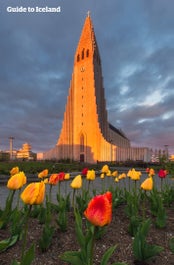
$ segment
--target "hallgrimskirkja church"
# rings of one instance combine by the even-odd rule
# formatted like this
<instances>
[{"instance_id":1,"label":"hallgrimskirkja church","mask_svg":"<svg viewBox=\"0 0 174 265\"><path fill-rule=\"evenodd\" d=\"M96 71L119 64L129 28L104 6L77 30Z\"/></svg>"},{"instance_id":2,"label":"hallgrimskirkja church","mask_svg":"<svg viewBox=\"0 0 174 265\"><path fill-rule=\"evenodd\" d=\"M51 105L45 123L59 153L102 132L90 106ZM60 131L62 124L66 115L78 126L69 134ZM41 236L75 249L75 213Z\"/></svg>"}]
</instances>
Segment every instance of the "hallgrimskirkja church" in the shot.
<instances>
[{"instance_id":1,"label":"hallgrimskirkja church","mask_svg":"<svg viewBox=\"0 0 174 265\"><path fill-rule=\"evenodd\" d=\"M112 161L139 160L148 161L148 148L131 147L130 142L126 135L120 130L116 128L108 122L108 117L106 107L106 103L104 91L101 61L99 50L92 22L90 15L88 14L85 20L84 24L74 57L74 63L72 77L70 84L63 120L61 132L55 147L43 154L43 159L55 159L57 160L68 159L81 162L94 163L104 161Z\"/></svg>"}]
</instances>

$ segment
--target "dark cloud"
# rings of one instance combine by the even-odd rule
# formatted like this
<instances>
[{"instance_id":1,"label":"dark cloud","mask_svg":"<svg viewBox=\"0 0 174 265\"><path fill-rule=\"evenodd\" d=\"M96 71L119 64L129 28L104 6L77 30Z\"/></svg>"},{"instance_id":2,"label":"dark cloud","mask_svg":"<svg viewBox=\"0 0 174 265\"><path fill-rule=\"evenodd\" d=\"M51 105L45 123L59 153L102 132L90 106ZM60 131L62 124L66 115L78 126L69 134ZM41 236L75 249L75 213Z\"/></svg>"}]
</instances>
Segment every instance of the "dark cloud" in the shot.
<instances>
[{"instance_id":1,"label":"dark cloud","mask_svg":"<svg viewBox=\"0 0 174 265\"><path fill-rule=\"evenodd\" d=\"M68 0L64 1L56 0L43 1L31 0L26 1L18 0L10 1L6 0L0 3L0 95L1 102L0 107L1 114L0 119L0 149L9 149L9 136L15 136L14 147L18 149L25 142L30 142L34 151L43 151L52 148L55 144L60 132L72 72L74 56L87 11L90 9L101 57L104 81L105 94L109 120L114 125L123 130L134 145L162 148L165 144L169 144L170 150L174 152L174 142L173 138L174 124L174 110L173 106L174 94L174 76L173 72L174 66L174 51L173 47L174 37L174 18L173 13L174 3L169 0L137 0L129 2L125 0L95 1ZM32 14L6 13L7 6L22 6L61 6L61 12L57 14Z\"/></svg>"}]
</instances>

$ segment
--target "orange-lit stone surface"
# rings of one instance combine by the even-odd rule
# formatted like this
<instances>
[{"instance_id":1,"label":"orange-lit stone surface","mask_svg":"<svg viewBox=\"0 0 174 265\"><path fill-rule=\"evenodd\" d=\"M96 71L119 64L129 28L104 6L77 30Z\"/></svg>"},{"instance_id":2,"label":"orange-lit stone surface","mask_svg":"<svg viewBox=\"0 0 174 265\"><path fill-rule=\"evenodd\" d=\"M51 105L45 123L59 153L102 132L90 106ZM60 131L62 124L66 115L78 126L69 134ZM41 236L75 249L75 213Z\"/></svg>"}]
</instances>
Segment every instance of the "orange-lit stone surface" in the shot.
<instances>
[{"instance_id":1,"label":"orange-lit stone surface","mask_svg":"<svg viewBox=\"0 0 174 265\"><path fill-rule=\"evenodd\" d=\"M108 123L105 98L104 93L102 72L101 61L97 43L91 19L89 13L85 20L85 21L74 58L74 64L67 102L63 119L62 127L59 138L55 147L44 154L44 158L68 159L85 162L93 163L99 161L112 161L116 160L116 150L118 146L126 148L130 147L130 143L126 136L120 131Z\"/></svg>"}]
</instances>

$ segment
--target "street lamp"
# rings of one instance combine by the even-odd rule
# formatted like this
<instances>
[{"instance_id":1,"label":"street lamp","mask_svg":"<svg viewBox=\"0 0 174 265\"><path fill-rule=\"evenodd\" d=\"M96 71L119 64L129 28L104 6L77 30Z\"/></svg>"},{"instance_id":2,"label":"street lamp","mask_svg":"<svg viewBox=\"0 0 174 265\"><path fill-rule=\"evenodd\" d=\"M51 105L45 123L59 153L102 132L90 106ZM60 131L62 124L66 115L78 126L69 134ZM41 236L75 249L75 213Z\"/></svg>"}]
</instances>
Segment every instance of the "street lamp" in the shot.
<instances>
[{"instance_id":1,"label":"street lamp","mask_svg":"<svg viewBox=\"0 0 174 265\"><path fill-rule=\"evenodd\" d=\"M10 160L14 159L13 158L13 143L14 137L10 136L9 138L10 142Z\"/></svg>"}]
</instances>

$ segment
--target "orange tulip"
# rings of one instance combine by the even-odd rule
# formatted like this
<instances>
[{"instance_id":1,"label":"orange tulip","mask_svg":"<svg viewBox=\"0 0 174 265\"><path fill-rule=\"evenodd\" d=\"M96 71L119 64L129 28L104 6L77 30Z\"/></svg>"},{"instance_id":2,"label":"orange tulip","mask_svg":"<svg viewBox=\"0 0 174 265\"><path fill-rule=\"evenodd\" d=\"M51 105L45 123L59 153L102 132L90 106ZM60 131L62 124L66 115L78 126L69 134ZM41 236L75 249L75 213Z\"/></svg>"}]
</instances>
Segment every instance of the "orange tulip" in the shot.
<instances>
[{"instance_id":1,"label":"orange tulip","mask_svg":"<svg viewBox=\"0 0 174 265\"><path fill-rule=\"evenodd\" d=\"M56 185L58 183L59 179L59 175L57 174L52 174L49 179L48 183L52 185Z\"/></svg>"},{"instance_id":2,"label":"orange tulip","mask_svg":"<svg viewBox=\"0 0 174 265\"><path fill-rule=\"evenodd\" d=\"M43 178L47 177L48 173L48 169L46 169L42 171L38 174L38 178Z\"/></svg>"},{"instance_id":3,"label":"orange tulip","mask_svg":"<svg viewBox=\"0 0 174 265\"><path fill-rule=\"evenodd\" d=\"M7 188L12 189L10 190L15 190L19 189L24 185L26 184L26 177L23 171L20 172L11 176L7 183Z\"/></svg>"},{"instance_id":4,"label":"orange tulip","mask_svg":"<svg viewBox=\"0 0 174 265\"><path fill-rule=\"evenodd\" d=\"M145 180L141 185L141 189L145 190L149 190L149 191L153 189L153 181L152 177L149 177L146 179Z\"/></svg>"},{"instance_id":5,"label":"orange tulip","mask_svg":"<svg viewBox=\"0 0 174 265\"><path fill-rule=\"evenodd\" d=\"M19 167L13 167L10 171L10 175L12 176L18 173L19 173Z\"/></svg>"},{"instance_id":6,"label":"orange tulip","mask_svg":"<svg viewBox=\"0 0 174 265\"><path fill-rule=\"evenodd\" d=\"M150 168L148 174L150 176L154 176L155 174L155 172L153 168Z\"/></svg>"},{"instance_id":7,"label":"orange tulip","mask_svg":"<svg viewBox=\"0 0 174 265\"><path fill-rule=\"evenodd\" d=\"M110 223L112 218L112 194L111 192L107 192L104 194L95 196L95 197L91 199L86 210L84 212L85 217L89 220L88 221L92 223L93 225L102 227Z\"/></svg>"},{"instance_id":8,"label":"orange tulip","mask_svg":"<svg viewBox=\"0 0 174 265\"><path fill-rule=\"evenodd\" d=\"M24 203L27 204L33 205L34 204L41 204L43 202L45 194L45 185L43 181L40 182L30 183L24 190L21 195L21 198Z\"/></svg>"}]
</instances>

